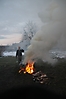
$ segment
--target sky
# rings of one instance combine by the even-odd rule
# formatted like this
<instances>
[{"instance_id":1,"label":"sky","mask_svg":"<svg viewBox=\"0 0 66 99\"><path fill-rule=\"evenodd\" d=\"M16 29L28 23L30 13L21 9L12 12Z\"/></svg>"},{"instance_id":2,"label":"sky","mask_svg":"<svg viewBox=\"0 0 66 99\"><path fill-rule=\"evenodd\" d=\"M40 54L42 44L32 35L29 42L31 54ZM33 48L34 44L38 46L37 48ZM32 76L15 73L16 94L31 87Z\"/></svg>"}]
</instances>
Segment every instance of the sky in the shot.
<instances>
[{"instance_id":1,"label":"sky","mask_svg":"<svg viewBox=\"0 0 66 99\"><path fill-rule=\"evenodd\" d=\"M53 0L0 0L0 45L11 45L9 44L20 42L20 41L22 37L22 30L25 25L28 21L32 21L39 27L41 27L43 23L39 16L39 14L42 10L46 8L46 6Z\"/></svg>"}]
</instances>

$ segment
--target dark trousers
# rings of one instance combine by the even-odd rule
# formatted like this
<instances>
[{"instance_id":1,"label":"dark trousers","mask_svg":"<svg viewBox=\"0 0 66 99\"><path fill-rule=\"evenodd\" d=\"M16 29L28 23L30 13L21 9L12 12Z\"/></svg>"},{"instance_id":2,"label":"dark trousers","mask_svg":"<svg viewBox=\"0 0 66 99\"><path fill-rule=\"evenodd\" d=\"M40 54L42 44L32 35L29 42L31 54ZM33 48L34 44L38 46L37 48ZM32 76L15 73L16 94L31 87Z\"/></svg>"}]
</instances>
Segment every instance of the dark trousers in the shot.
<instances>
[{"instance_id":1,"label":"dark trousers","mask_svg":"<svg viewBox=\"0 0 66 99\"><path fill-rule=\"evenodd\" d=\"M22 56L18 56L18 62L19 64L22 60Z\"/></svg>"}]
</instances>

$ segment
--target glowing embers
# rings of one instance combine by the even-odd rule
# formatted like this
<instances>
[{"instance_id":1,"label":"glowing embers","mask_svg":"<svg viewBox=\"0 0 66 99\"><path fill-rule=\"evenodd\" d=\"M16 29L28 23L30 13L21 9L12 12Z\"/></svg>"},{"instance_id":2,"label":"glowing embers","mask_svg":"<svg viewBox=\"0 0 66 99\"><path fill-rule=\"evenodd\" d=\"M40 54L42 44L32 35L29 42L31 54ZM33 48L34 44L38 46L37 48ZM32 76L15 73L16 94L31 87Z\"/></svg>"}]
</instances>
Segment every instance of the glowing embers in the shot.
<instances>
[{"instance_id":1,"label":"glowing embers","mask_svg":"<svg viewBox=\"0 0 66 99\"><path fill-rule=\"evenodd\" d=\"M19 73L22 73L20 72L25 71L25 68L20 67Z\"/></svg>"},{"instance_id":2,"label":"glowing embers","mask_svg":"<svg viewBox=\"0 0 66 99\"><path fill-rule=\"evenodd\" d=\"M23 70L24 73L34 74L33 73L35 69L34 68L34 62L29 62L31 63L28 63L23 67L20 68L19 72L20 74Z\"/></svg>"}]
</instances>

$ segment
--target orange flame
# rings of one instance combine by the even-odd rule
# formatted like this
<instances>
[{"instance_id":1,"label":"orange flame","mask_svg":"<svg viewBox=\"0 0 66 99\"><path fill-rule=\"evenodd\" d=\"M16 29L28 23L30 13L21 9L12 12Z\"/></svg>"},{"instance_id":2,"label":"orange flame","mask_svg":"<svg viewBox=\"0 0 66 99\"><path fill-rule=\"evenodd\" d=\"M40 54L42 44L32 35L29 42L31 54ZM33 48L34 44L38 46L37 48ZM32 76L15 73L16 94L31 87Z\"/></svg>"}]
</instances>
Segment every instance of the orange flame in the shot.
<instances>
[{"instance_id":1,"label":"orange flame","mask_svg":"<svg viewBox=\"0 0 66 99\"><path fill-rule=\"evenodd\" d=\"M22 70L23 71L25 72L23 73L27 73L32 74L34 71L34 62L31 62L27 64L25 68L21 68L19 71L20 74Z\"/></svg>"},{"instance_id":2,"label":"orange flame","mask_svg":"<svg viewBox=\"0 0 66 99\"><path fill-rule=\"evenodd\" d=\"M33 63L29 63L26 65L25 72L30 73L28 74L32 74L34 71L34 65L33 67L34 63L33 61Z\"/></svg>"}]
</instances>

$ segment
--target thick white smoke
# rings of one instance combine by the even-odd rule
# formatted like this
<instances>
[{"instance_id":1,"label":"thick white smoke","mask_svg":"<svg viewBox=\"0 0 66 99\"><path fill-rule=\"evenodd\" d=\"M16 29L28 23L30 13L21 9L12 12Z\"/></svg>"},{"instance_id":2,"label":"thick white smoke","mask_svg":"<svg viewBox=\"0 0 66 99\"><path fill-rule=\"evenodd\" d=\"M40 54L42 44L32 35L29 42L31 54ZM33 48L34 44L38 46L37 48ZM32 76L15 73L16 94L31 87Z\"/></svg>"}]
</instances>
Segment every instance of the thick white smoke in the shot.
<instances>
[{"instance_id":1,"label":"thick white smoke","mask_svg":"<svg viewBox=\"0 0 66 99\"><path fill-rule=\"evenodd\" d=\"M40 58L47 61L51 63L55 62L54 61L49 55L49 51L55 46L58 46L62 44L64 46L66 46L64 42L66 41L65 37L66 39L66 10L65 6L63 2L59 3L60 2L52 2L45 10L38 14L41 20L44 24L44 25L39 32L36 33L31 42L31 44L28 48L26 53L25 54L25 59L24 61L26 62L32 59L36 58Z\"/></svg>"}]
</instances>

